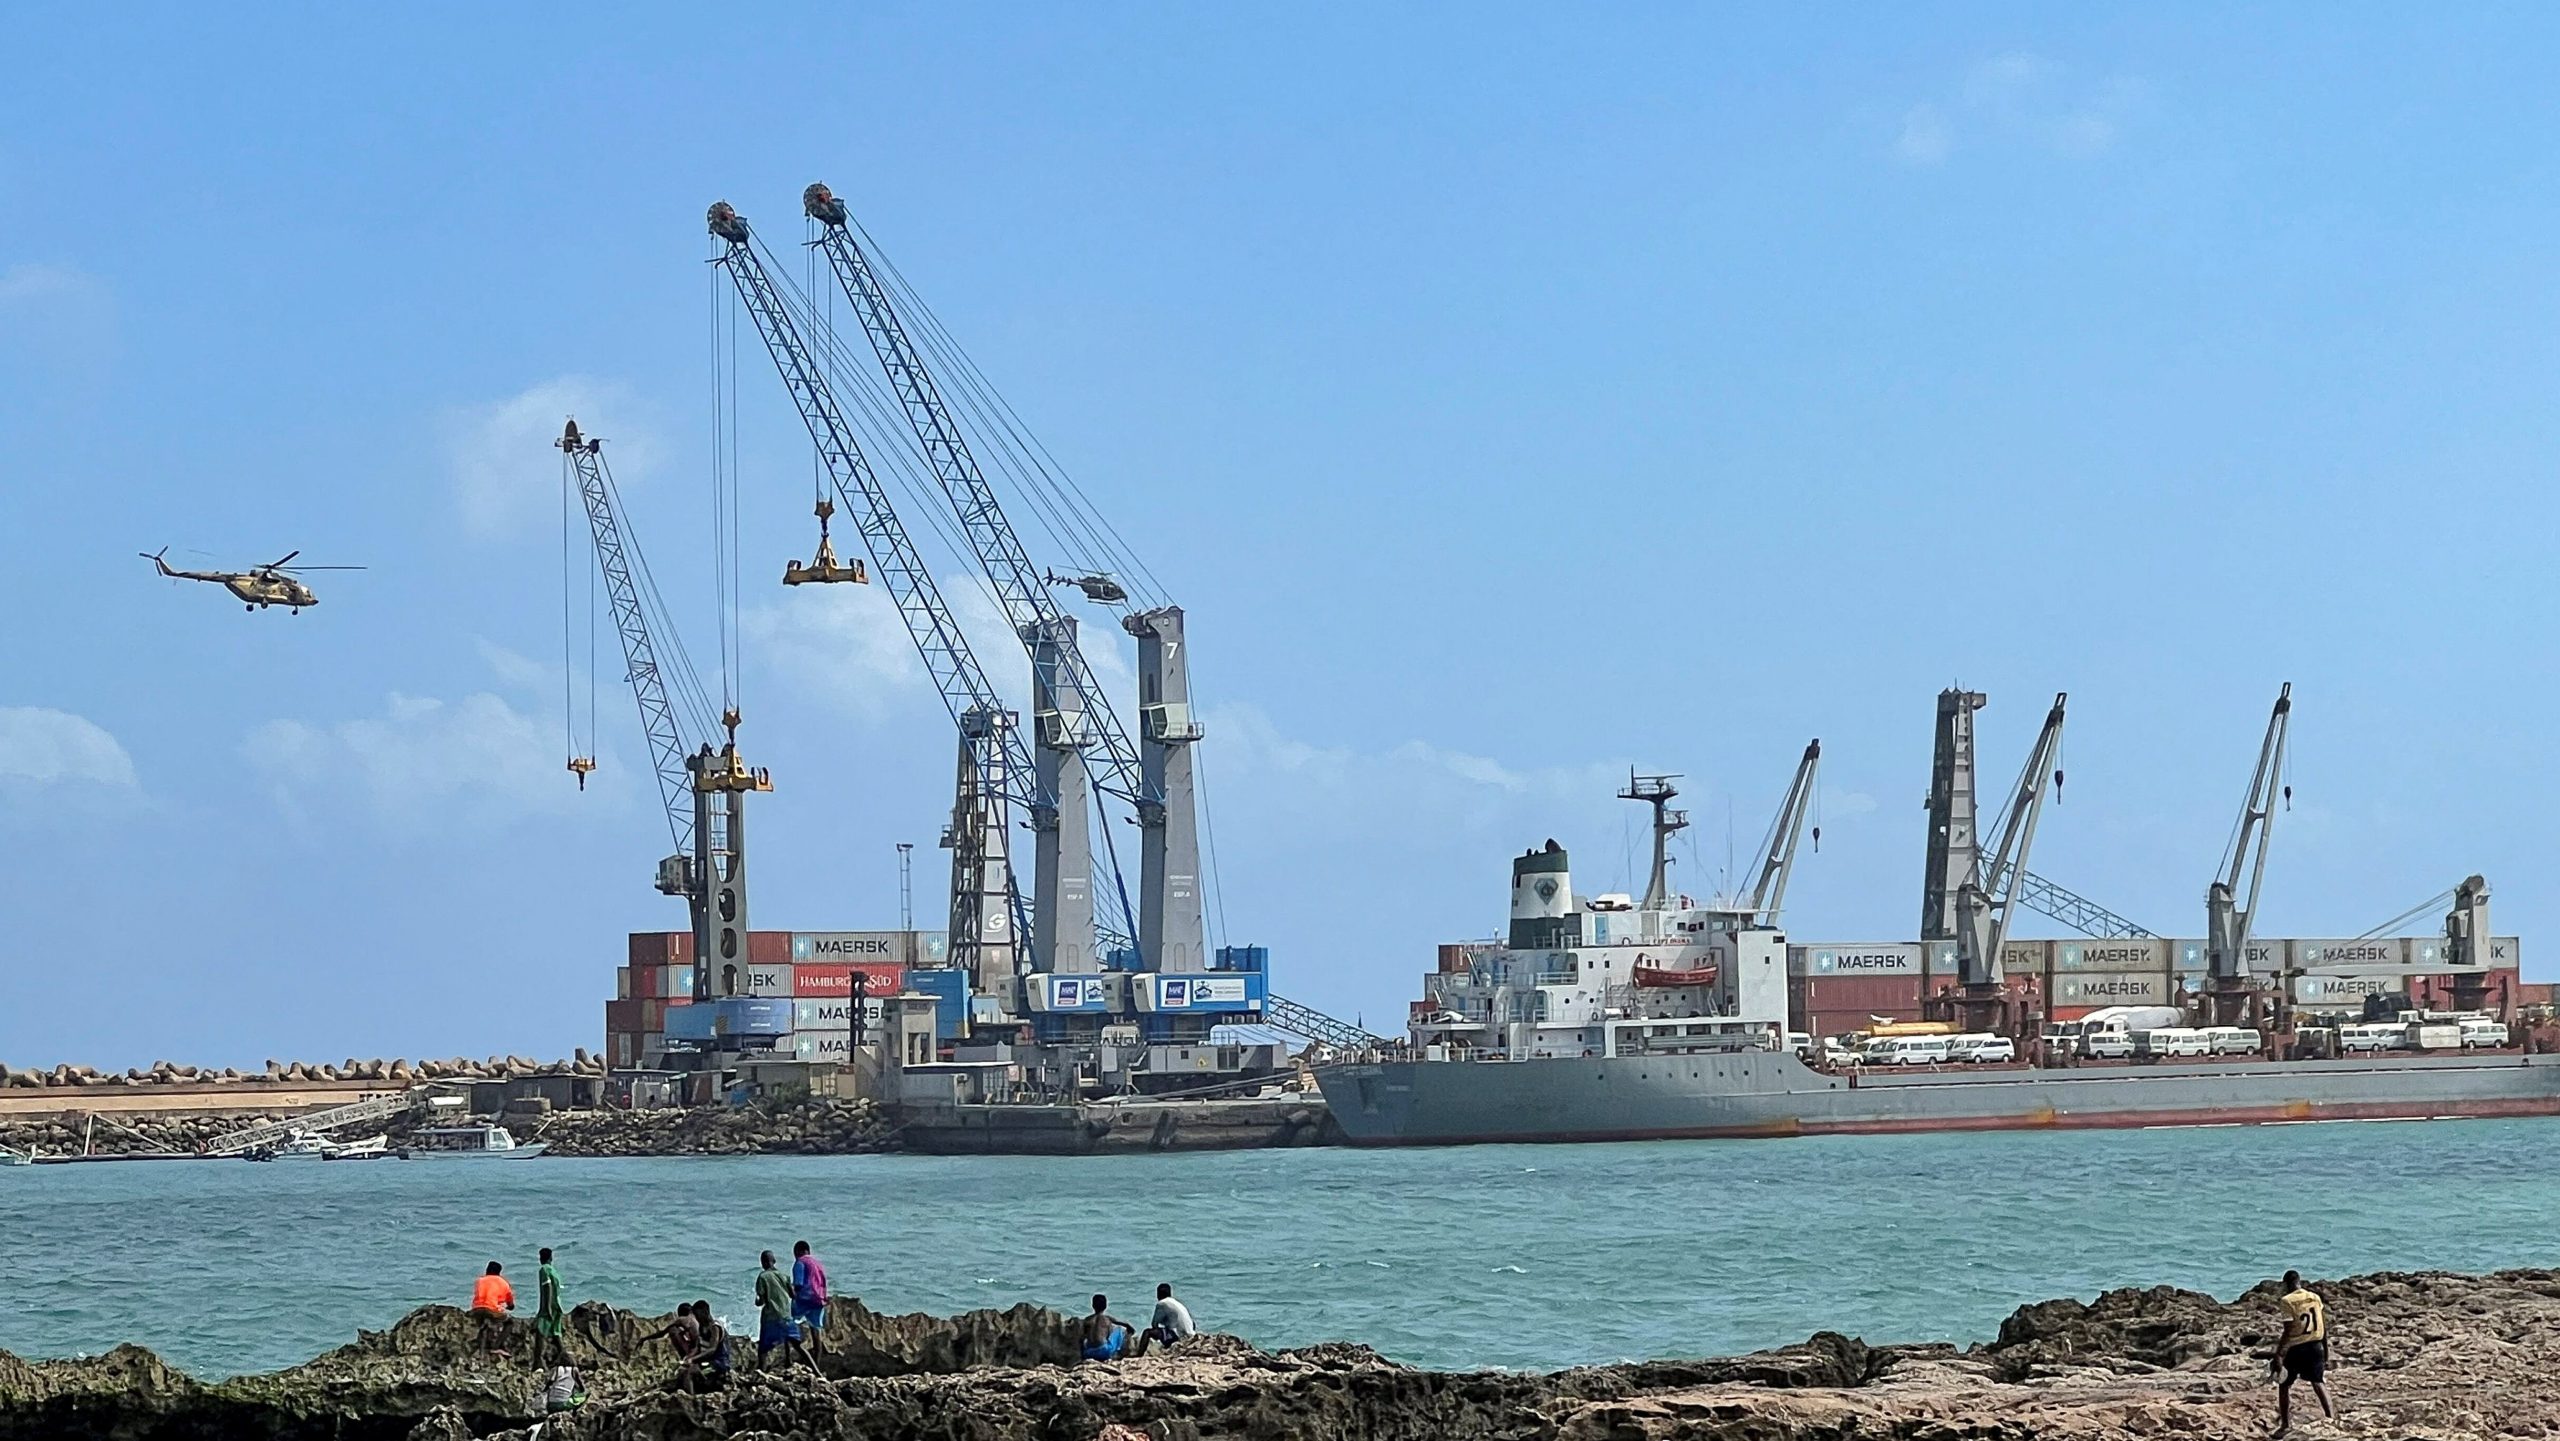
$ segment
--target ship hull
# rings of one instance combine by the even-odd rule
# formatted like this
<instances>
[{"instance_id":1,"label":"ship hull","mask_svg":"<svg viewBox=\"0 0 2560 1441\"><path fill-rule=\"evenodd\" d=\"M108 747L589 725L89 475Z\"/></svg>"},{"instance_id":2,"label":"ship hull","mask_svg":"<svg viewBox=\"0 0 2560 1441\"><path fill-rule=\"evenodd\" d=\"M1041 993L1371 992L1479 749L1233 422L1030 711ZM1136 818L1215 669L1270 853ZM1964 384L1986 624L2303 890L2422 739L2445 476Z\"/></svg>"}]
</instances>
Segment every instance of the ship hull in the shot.
<instances>
[{"instance_id":1,"label":"ship hull","mask_svg":"<svg viewBox=\"0 0 2560 1441\"><path fill-rule=\"evenodd\" d=\"M2388 1057L2312 1062L2240 1062L2113 1066L2051 1071L2016 1069L1868 1072L1854 1077L1816 1071L1788 1054L1746 1053L1504 1062L1404 1061L1330 1068L1319 1075L1330 1109L1348 1142L1370 1146L1732 1138L1864 1133L2127 1128L2560 1115L2560 1057L2514 1054Z\"/></svg>"}]
</instances>

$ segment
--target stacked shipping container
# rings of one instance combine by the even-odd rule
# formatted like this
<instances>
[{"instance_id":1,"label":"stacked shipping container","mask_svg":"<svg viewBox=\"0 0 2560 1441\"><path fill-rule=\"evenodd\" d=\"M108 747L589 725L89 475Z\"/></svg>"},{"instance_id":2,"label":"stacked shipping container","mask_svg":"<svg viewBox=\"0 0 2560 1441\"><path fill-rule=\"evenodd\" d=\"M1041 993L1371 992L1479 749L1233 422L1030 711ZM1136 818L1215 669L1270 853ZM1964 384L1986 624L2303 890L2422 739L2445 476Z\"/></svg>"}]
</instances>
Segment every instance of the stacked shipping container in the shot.
<instances>
[{"instance_id":1,"label":"stacked shipping container","mask_svg":"<svg viewBox=\"0 0 2560 1441\"><path fill-rule=\"evenodd\" d=\"M802 1059L844 1061L851 1055L852 1014L849 1003L858 979L867 1001L863 1017L866 1029L876 1029L885 1013L881 1000L906 990L907 956L925 957L927 965L940 965L947 955L947 939L938 933L889 931L804 933L750 931L746 963L722 967L709 981L715 995L747 1001L772 1001L781 1009L769 1012L739 1005L736 1016L723 1015L742 1042L760 1050L769 1038L777 1052ZM693 943L689 932L631 934L627 963L616 971L615 999L606 1003L606 1058L612 1067L632 1068L655 1063L666 1051L670 1009L694 1004ZM685 1031L713 1034L700 1026L686 1026Z\"/></svg>"}]
</instances>

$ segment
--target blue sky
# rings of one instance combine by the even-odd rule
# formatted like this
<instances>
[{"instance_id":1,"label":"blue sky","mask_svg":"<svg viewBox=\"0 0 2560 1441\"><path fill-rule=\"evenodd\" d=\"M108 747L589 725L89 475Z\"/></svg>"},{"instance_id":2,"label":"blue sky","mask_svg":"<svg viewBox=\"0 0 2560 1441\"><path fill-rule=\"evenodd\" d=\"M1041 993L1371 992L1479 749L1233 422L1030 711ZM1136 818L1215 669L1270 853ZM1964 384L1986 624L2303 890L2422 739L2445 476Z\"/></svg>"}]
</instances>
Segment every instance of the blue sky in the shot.
<instances>
[{"instance_id":1,"label":"blue sky","mask_svg":"<svg viewBox=\"0 0 2560 1441\"><path fill-rule=\"evenodd\" d=\"M1555 835L1589 891L1626 885L1642 842L1614 789L1630 764L1684 772L1697 824L1679 876L1700 892L1749 855L1805 738L1824 739L1823 840L1789 895L1798 939L1905 939L1916 924L1931 697L1956 680L1988 692L1986 771L2012 772L2051 693L2071 692L2067 799L2039 831L2036 868L2172 935L2201 933L2201 903L2278 683L2295 683L2294 812L2281 817L2261 933L2349 936L2478 870L2539 975L2555 772L2541 742L2554 435L2556 30L2547 10L1970 6L1833 13L1698 7L916 7L392 12L328 7L11 14L0 115L0 567L0 1058L13 1063L559 1051L595 1042L624 932L679 924L647 876L664 846L628 701L605 696L601 773L583 796L563 769L557 423L567 410L614 444L637 532L708 654L712 279L701 211L727 197L787 250L803 183L831 182L1191 615L1226 940L1272 945L1281 990L1392 1024L1436 943L1500 924L1508 854ZM772 579L807 548L808 445L752 353L740 389L748 747L779 785L757 813L756 920L774 930L894 925L897 841L918 842L918 914L938 912L950 734L879 595L785 593ZM133 552L167 544L239 565L284 553L366 566L295 618L152 578Z\"/></svg>"}]
</instances>

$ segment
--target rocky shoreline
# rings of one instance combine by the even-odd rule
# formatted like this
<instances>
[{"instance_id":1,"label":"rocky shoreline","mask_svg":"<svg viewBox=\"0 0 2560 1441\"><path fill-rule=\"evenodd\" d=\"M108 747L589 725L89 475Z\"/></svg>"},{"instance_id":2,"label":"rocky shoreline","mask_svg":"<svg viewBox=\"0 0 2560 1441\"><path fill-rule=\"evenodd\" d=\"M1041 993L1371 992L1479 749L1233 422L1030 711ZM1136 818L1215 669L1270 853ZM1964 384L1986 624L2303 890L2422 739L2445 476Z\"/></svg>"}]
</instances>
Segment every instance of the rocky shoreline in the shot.
<instances>
[{"instance_id":1,"label":"rocky shoreline","mask_svg":"<svg viewBox=\"0 0 2560 1441\"><path fill-rule=\"evenodd\" d=\"M1233 1337L1203 1337L1168 1355L1077 1366L1070 1317L1028 1305L951 1317L878 1315L848 1301L829 1319L826 1374L753 1368L750 1346L726 1389L697 1396L679 1391L665 1346L637 1342L663 1322L588 1303L570 1319L592 1400L540 1436L622 1441L865 1437L888 1441L1422 1441L1480 1437L1514 1441L1940 1441L2173 1436L2209 1441L2264 1437L2273 1413L2264 1357L2281 1324L2272 1284L2227 1301L2166 1287L2024 1306L1984 1346L1874 1345L1831 1333L1749 1357L1588 1367L1549 1374L1419 1371L1348 1343L1264 1353ZM476 1321L450 1307L429 1307L298 1368L211 1384L193 1381L136 1346L86 1360L27 1362L0 1353L0 1441L268 1441L459 1441L503 1435L533 1441L535 1373L483 1355ZM2513 1271L2484 1276L2399 1272L2317 1283L2335 1313L2331 1383L2342 1413L2333 1423L2296 1408L2301 1435L2438 1440L2554 1434L2560 1406L2543 1383L2560 1348L2560 1272ZM531 1354L530 1328L510 1321L504 1343L518 1357Z\"/></svg>"},{"instance_id":2,"label":"rocky shoreline","mask_svg":"<svg viewBox=\"0 0 2560 1441\"><path fill-rule=\"evenodd\" d=\"M899 1149L896 1129L881 1106L870 1100L813 1099L666 1110L551 1111L527 1137L545 1142L548 1157L631 1157L697 1155L830 1155L867 1154Z\"/></svg>"}]
</instances>

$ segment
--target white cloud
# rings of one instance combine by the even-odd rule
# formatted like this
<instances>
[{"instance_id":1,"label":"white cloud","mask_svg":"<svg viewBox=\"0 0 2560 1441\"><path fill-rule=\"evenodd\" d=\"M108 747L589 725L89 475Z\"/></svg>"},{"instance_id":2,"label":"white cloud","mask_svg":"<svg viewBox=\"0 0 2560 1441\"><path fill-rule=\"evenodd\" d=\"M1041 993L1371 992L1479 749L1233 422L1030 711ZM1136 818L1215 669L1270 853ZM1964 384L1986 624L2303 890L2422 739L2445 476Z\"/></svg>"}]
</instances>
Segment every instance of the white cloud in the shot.
<instances>
[{"instance_id":1,"label":"white cloud","mask_svg":"<svg viewBox=\"0 0 2560 1441\"><path fill-rule=\"evenodd\" d=\"M1968 105L1983 109L1997 109L2016 105L2056 75L2057 67L2047 59L2022 51L2011 51L1979 62L1968 72L1963 87L1963 98Z\"/></svg>"},{"instance_id":2,"label":"white cloud","mask_svg":"<svg viewBox=\"0 0 2560 1441\"><path fill-rule=\"evenodd\" d=\"M33 784L83 783L118 788L133 788L138 782L130 756L109 732L82 717L58 710L39 707L0 707L0 781Z\"/></svg>"},{"instance_id":3,"label":"white cloud","mask_svg":"<svg viewBox=\"0 0 2560 1441\"><path fill-rule=\"evenodd\" d=\"M1898 161L1919 167L1943 163L1963 143L2020 142L2069 158L2088 159L2113 148L2145 92L2140 81L2119 77L2092 84L2057 62L2022 50L1988 57L1969 68L1946 96L1921 101L1906 110L1890 150Z\"/></svg>"},{"instance_id":4,"label":"white cloud","mask_svg":"<svg viewBox=\"0 0 2560 1441\"><path fill-rule=\"evenodd\" d=\"M1945 115L1936 105L1925 102L1913 107L1906 115L1894 149L1899 158L1913 164L1938 164L1946 158L1952 146L1953 137Z\"/></svg>"},{"instance_id":5,"label":"white cloud","mask_svg":"<svg viewBox=\"0 0 2560 1441\"><path fill-rule=\"evenodd\" d=\"M27 301L92 294L99 288L96 281L82 272L65 267L38 263L20 263L0 271L0 306Z\"/></svg>"},{"instance_id":6,"label":"white cloud","mask_svg":"<svg viewBox=\"0 0 2560 1441\"><path fill-rule=\"evenodd\" d=\"M1320 747L1284 735L1261 708L1245 702L1204 707L1204 721L1222 774L1252 773L1283 774L1314 786L1346 788L1384 797L1421 785L1490 797L1532 796L1570 798L1612 794L1622 782L1626 764L1617 761L1522 769L1488 758L1412 738L1382 752L1361 753L1345 747Z\"/></svg>"},{"instance_id":7,"label":"white cloud","mask_svg":"<svg viewBox=\"0 0 2560 1441\"><path fill-rule=\"evenodd\" d=\"M243 746L244 757L264 776L281 806L302 817L352 803L395 832L432 830L457 815L482 823L494 815L559 814L578 808L617 805L628 783L614 766L604 764L582 792L565 769L565 739L557 716L523 710L494 693L478 692L453 701L393 693L380 715L322 725L293 720L273 720L251 732Z\"/></svg>"},{"instance_id":8,"label":"white cloud","mask_svg":"<svg viewBox=\"0 0 2560 1441\"><path fill-rule=\"evenodd\" d=\"M796 691L813 695L840 711L870 722L912 703L940 709L904 620L877 579L873 584L803 587L774 603L750 608L740 616L746 651L756 664L774 669ZM1025 710L1030 698L1030 661L1001 605L974 574L949 574L937 578L937 586L966 644L995 691L1014 710ZM1101 691L1128 723L1134 714L1136 685L1129 638L1109 615L1071 612L1079 622L1079 647Z\"/></svg>"},{"instance_id":9,"label":"white cloud","mask_svg":"<svg viewBox=\"0 0 2560 1441\"><path fill-rule=\"evenodd\" d=\"M622 383L572 374L536 384L507 399L455 412L446 422L447 445L456 502L467 531L492 540L522 533L559 513L562 457L554 446L567 419L576 417L584 434L606 440L605 453L619 482L645 474L655 460L654 440L638 419L638 406Z\"/></svg>"}]
</instances>

